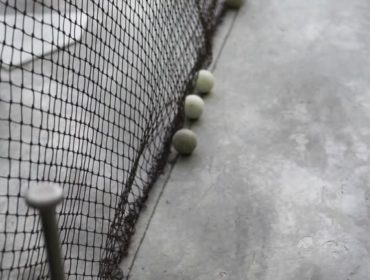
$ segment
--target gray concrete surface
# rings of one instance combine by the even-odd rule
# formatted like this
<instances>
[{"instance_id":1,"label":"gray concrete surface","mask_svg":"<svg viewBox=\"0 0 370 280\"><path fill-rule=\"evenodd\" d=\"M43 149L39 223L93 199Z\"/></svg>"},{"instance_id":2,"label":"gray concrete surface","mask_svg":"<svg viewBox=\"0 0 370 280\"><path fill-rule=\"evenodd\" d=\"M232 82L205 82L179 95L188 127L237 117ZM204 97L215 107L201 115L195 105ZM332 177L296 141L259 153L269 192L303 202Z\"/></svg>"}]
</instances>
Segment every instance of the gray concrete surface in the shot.
<instances>
[{"instance_id":1,"label":"gray concrete surface","mask_svg":"<svg viewBox=\"0 0 370 280\"><path fill-rule=\"evenodd\" d=\"M249 0L239 13L214 72L218 82L213 94L206 98L207 106L202 120L192 126L199 136L199 147L192 157L180 159L168 176L153 215L151 211L146 212L152 218L143 217L145 230L137 230L143 235L134 237L140 240L137 252L131 260L129 280L213 279L304 280L341 280L370 279L370 187L370 126L370 35L370 2L366 0L288 0L284 1L262 0Z\"/></svg>"}]
</instances>

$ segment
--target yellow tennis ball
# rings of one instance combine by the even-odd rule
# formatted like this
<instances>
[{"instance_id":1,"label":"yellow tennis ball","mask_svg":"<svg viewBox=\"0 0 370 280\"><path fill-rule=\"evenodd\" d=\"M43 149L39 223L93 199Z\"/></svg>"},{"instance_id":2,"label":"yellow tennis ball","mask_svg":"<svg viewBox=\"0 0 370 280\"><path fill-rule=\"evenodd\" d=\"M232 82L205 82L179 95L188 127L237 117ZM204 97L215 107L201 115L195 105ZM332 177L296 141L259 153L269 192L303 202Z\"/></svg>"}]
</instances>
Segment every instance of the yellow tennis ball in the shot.
<instances>
[{"instance_id":1,"label":"yellow tennis ball","mask_svg":"<svg viewBox=\"0 0 370 280\"><path fill-rule=\"evenodd\" d=\"M204 110L204 102L201 97L200 97L196 95L190 95L186 97L185 102L185 115L188 119L195 120L199 119L202 114Z\"/></svg>"},{"instance_id":2,"label":"yellow tennis ball","mask_svg":"<svg viewBox=\"0 0 370 280\"><path fill-rule=\"evenodd\" d=\"M189 155L193 152L197 145L197 139L196 134L192 131L188 129L181 129L175 133L172 140L172 143L175 149L182 155Z\"/></svg>"},{"instance_id":3,"label":"yellow tennis ball","mask_svg":"<svg viewBox=\"0 0 370 280\"><path fill-rule=\"evenodd\" d=\"M199 92L204 93L209 93L212 89L213 88L215 83L215 79L213 75L210 71L206 70L200 70L198 74L197 80L196 83L196 88Z\"/></svg>"},{"instance_id":4,"label":"yellow tennis ball","mask_svg":"<svg viewBox=\"0 0 370 280\"><path fill-rule=\"evenodd\" d=\"M228 7L230 8L237 9L239 8L244 4L245 0L226 0L226 2L225 2Z\"/></svg>"}]
</instances>

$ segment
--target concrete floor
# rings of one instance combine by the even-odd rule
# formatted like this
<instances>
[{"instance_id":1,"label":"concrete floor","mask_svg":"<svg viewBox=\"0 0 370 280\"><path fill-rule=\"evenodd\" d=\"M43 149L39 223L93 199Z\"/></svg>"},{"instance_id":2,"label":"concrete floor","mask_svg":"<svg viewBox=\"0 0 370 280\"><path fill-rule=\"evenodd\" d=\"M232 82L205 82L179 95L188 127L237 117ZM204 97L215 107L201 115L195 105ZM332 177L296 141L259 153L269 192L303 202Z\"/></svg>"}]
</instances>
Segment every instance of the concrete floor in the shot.
<instances>
[{"instance_id":1,"label":"concrete floor","mask_svg":"<svg viewBox=\"0 0 370 280\"><path fill-rule=\"evenodd\" d=\"M131 280L167 280L180 279L213 280L217 279L296 280L341 280L370 279L370 95L370 2L366 0L250 0L239 12L230 12L225 20L217 39L216 48L224 47L214 66L217 85L213 93L206 98L206 112L201 120L192 127L199 137L199 145L193 157L179 159L173 168L171 164L152 192L148 207L141 218L130 255L122 266Z\"/></svg>"}]
</instances>

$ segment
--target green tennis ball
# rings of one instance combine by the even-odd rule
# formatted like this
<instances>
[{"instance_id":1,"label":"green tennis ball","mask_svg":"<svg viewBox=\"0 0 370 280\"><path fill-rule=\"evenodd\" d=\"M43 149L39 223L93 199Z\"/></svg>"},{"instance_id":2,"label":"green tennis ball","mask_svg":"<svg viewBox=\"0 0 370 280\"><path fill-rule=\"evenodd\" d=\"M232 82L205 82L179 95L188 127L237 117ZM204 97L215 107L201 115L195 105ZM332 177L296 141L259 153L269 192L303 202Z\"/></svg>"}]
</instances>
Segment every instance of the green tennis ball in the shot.
<instances>
[{"instance_id":1,"label":"green tennis ball","mask_svg":"<svg viewBox=\"0 0 370 280\"><path fill-rule=\"evenodd\" d=\"M215 79L213 75L210 71L206 70L200 70L198 74L197 80L196 83L196 89L201 93L209 93L212 89L213 88L215 83Z\"/></svg>"},{"instance_id":2,"label":"green tennis ball","mask_svg":"<svg viewBox=\"0 0 370 280\"><path fill-rule=\"evenodd\" d=\"M189 155L193 152L197 145L197 139L196 134L192 131L188 129L181 129L174 134L172 141L173 147L177 150L179 154L184 155Z\"/></svg>"},{"instance_id":3,"label":"green tennis ball","mask_svg":"<svg viewBox=\"0 0 370 280\"><path fill-rule=\"evenodd\" d=\"M245 0L226 0L226 2L225 2L228 7L230 8L237 9L239 8L244 4Z\"/></svg>"},{"instance_id":4,"label":"green tennis ball","mask_svg":"<svg viewBox=\"0 0 370 280\"><path fill-rule=\"evenodd\" d=\"M204 110L204 102L201 97L200 97L196 95L190 95L186 97L185 102L185 115L188 119L195 120L199 119L202 114Z\"/></svg>"}]
</instances>

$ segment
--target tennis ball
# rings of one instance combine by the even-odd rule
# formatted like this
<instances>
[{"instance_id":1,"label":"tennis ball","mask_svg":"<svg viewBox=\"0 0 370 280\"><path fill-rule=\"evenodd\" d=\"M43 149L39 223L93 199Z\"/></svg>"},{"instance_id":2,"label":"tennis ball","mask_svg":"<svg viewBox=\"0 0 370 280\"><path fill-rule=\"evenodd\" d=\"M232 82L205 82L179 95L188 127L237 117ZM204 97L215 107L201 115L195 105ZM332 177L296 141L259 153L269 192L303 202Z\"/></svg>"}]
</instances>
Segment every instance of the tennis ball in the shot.
<instances>
[{"instance_id":1,"label":"tennis ball","mask_svg":"<svg viewBox=\"0 0 370 280\"><path fill-rule=\"evenodd\" d=\"M212 89L214 87L215 79L213 75L210 71L206 70L200 70L198 74L198 77L196 83L196 88L199 92L204 93L209 93Z\"/></svg>"},{"instance_id":2,"label":"tennis ball","mask_svg":"<svg viewBox=\"0 0 370 280\"><path fill-rule=\"evenodd\" d=\"M181 129L175 133L172 140L172 143L175 149L182 155L189 155L193 152L197 145L197 139L196 134L192 131L188 129Z\"/></svg>"},{"instance_id":3,"label":"tennis ball","mask_svg":"<svg viewBox=\"0 0 370 280\"><path fill-rule=\"evenodd\" d=\"M204 101L199 96L195 95L190 95L186 97L185 102L185 114L188 119L196 120L199 119L202 114L204 110Z\"/></svg>"},{"instance_id":4,"label":"tennis ball","mask_svg":"<svg viewBox=\"0 0 370 280\"><path fill-rule=\"evenodd\" d=\"M226 5L230 8L237 9L239 8L244 4L245 0L226 0Z\"/></svg>"}]
</instances>

